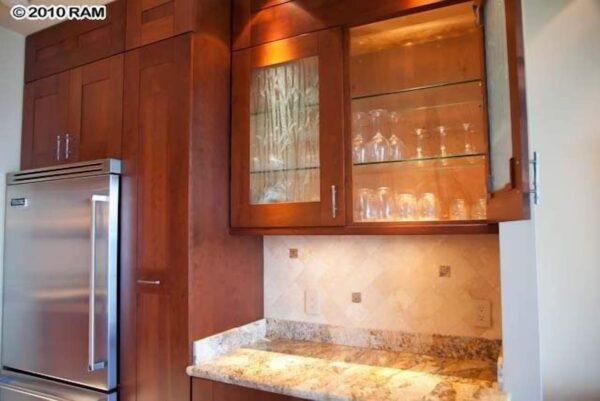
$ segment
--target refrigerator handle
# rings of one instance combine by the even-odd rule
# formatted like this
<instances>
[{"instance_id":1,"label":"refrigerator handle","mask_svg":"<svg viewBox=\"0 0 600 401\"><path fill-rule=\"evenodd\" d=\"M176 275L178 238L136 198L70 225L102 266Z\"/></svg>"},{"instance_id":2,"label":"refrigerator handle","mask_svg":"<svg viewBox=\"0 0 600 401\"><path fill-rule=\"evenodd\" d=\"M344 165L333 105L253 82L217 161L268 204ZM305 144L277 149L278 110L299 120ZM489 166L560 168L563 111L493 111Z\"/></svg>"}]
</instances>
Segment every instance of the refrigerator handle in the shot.
<instances>
[{"instance_id":1,"label":"refrigerator handle","mask_svg":"<svg viewBox=\"0 0 600 401\"><path fill-rule=\"evenodd\" d=\"M88 371L92 372L106 368L106 361L96 362L95 353L95 295L96 289L95 285L96 265L96 206L98 202L108 203L110 200L109 196L93 194L91 198L91 230L90 234L91 248L91 252L89 290L89 310L88 333Z\"/></svg>"}]
</instances>

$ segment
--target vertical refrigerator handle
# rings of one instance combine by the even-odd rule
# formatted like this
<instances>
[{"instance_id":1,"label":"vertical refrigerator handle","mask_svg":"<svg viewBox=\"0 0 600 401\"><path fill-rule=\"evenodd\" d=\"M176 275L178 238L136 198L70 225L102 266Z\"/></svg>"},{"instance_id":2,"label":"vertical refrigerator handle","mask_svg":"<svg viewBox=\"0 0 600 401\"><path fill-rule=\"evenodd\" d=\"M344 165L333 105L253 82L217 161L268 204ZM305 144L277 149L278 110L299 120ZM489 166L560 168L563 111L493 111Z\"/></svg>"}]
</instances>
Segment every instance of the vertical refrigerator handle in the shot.
<instances>
[{"instance_id":1,"label":"vertical refrigerator handle","mask_svg":"<svg viewBox=\"0 0 600 401\"><path fill-rule=\"evenodd\" d=\"M96 350L95 335L95 296L96 288L95 284L96 266L96 207L99 202L107 203L111 200L109 196L93 194L91 198L91 229L90 233L91 251L89 290L89 306L88 337L88 371L91 372L106 368L106 362L104 361L97 362L95 355Z\"/></svg>"}]
</instances>

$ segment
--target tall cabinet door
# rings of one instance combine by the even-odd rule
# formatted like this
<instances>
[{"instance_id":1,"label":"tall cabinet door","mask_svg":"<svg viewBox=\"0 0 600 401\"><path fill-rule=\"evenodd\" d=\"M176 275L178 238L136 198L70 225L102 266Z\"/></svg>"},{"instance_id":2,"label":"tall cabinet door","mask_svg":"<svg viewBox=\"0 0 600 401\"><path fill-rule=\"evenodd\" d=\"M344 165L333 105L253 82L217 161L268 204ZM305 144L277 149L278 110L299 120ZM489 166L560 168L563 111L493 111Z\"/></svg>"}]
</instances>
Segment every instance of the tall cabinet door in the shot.
<instances>
[{"instance_id":1,"label":"tall cabinet door","mask_svg":"<svg viewBox=\"0 0 600 401\"><path fill-rule=\"evenodd\" d=\"M191 348L188 344L187 320L188 194L188 148L190 128L191 37L186 35L131 51L125 57L124 135L123 148L124 171L122 204L121 289L121 380L123 400L156 401L189 399L190 381L185 372L185 367L191 363Z\"/></svg>"},{"instance_id":2,"label":"tall cabinet door","mask_svg":"<svg viewBox=\"0 0 600 401\"><path fill-rule=\"evenodd\" d=\"M64 149L65 157L68 161L82 161L106 158L120 158L121 154L123 87L123 55L118 55L71 70L70 75L70 88L67 138Z\"/></svg>"},{"instance_id":3,"label":"tall cabinet door","mask_svg":"<svg viewBox=\"0 0 600 401\"><path fill-rule=\"evenodd\" d=\"M343 119L343 56L341 30L332 29L278 41L234 53L233 59L232 146L232 180L231 219L233 227L286 227L335 226L344 224Z\"/></svg>"},{"instance_id":4,"label":"tall cabinet door","mask_svg":"<svg viewBox=\"0 0 600 401\"><path fill-rule=\"evenodd\" d=\"M69 88L69 72L63 72L25 85L24 99L21 164L22 169L42 167L65 163L62 147L67 127L67 119Z\"/></svg>"},{"instance_id":5,"label":"tall cabinet door","mask_svg":"<svg viewBox=\"0 0 600 401\"><path fill-rule=\"evenodd\" d=\"M486 1L482 12L485 29L485 46L487 77L491 175L488 205L488 219L492 221L504 221L530 219L530 200L529 159L527 123L527 112L525 90L525 73L521 0Z\"/></svg>"}]
</instances>

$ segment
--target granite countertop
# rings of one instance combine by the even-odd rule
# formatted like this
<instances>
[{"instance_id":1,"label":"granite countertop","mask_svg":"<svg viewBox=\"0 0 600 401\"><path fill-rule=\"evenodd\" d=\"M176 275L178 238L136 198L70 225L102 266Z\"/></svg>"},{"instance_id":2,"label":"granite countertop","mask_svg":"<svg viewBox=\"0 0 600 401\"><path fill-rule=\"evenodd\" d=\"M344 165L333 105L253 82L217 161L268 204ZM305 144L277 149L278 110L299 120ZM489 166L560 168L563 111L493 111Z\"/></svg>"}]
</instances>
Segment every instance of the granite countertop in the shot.
<instances>
[{"instance_id":1,"label":"granite countertop","mask_svg":"<svg viewBox=\"0 0 600 401\"><path fill-rule=\"evenodd\" d=\"M360 401L506 401L506 395L498 390L496 379L496 364L490 360L472 360L448 358L385 350L292 339L268 338L265 320L200 341L195 344L195 365L188 367L188 375L311 400Z\"/></svg>"}]
</instances>

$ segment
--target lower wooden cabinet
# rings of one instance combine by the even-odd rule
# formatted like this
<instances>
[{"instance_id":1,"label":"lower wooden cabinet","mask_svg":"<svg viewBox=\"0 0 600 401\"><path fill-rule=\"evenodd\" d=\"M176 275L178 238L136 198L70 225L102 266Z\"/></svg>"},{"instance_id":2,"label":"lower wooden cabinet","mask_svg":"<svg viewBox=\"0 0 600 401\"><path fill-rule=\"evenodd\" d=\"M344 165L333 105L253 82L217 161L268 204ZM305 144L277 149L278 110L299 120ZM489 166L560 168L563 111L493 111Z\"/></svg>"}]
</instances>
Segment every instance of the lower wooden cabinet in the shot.
<instances>
[{"instance_id":1,"label":"lower wooden cabinet","mask_svg":"<svg viewBox=\"0 0 600 401\"><path fill-rule=\"evenodd\" d=\"M192 392L192 401L302 401L303 399L272 393L255 390L228 384L200 379L193 379Z\"/></svg>"}]
</instances>

